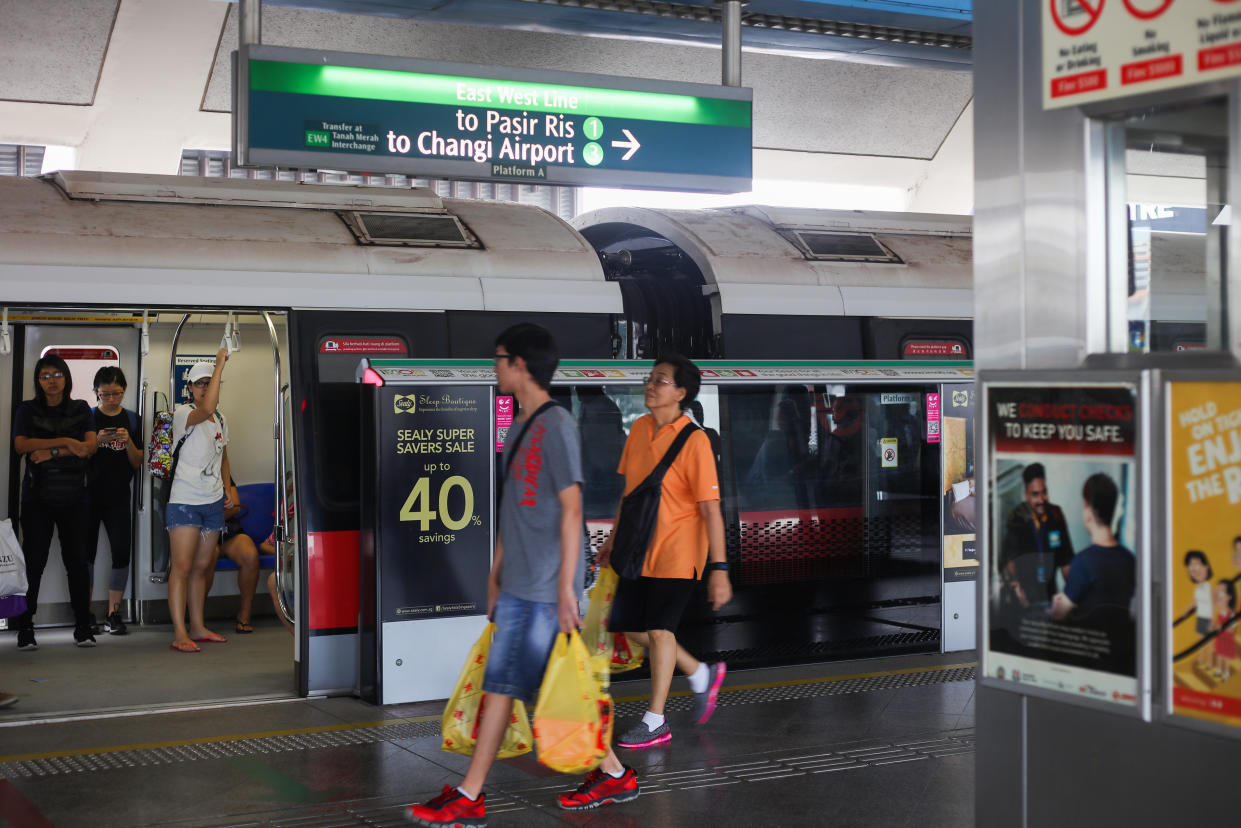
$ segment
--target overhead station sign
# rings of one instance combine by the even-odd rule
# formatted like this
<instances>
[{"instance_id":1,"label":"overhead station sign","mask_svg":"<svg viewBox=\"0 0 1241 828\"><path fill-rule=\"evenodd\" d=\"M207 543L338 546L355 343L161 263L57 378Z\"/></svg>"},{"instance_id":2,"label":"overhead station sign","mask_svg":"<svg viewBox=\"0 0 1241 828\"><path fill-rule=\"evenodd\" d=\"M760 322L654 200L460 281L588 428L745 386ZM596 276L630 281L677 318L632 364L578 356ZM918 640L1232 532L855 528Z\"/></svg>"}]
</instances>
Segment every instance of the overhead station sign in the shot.
<instances>
[{"instance_id":1,"label":"overhead station sign","mask_svg":"<svg viewBox=\"0 0 1241 828\"><path fill-rule=\"evenodd\" d=\"M1044 109L1059 108L1241 76L1241 4L1233 0L1042 0L1043 70Z\"/></svg>"},{"instance_id":2,"label":"overhead station sign","mask_svg":"<svg viewBox=\"0 0 1241 828\"><path fill-rule=\"evenodd\" d=\"M550 184L727 192L749 191L752 173L752 92L744 88L624 79L596 75L490 67L249 44L237 52L234 85L234 155L242 165L300 166L367 172Z\"/></svg>"}]
</instances>

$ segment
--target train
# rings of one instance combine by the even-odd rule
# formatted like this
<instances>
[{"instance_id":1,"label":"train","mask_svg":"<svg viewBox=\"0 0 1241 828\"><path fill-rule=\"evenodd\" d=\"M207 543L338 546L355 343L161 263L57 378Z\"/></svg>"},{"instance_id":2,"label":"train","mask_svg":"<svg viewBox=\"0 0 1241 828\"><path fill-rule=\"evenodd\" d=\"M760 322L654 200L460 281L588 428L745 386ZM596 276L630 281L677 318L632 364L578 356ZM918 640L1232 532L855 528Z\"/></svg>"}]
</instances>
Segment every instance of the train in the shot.
<instances>
[{"instance_id":1,"label":"train","mask_svg":"<svg viewBox=\"0 0 1241 828\"><path fill-rule=\"evenodd\" d=\"M867 488L884 479L860 466L833 482L776 480L777 467L798 461L777 438L792 411L816 453L852 418L861 440L881 394L892 394L909 435L922 411L902 384L902 365L931 365L925 382L969 382L973 313L970 217L746 206L692 211L609 207L565 221L535 206L441 197L426 189L64 171L37 178L0 178L0 367L0 430L8 431L16 405L29 394L33 364L48 349L67 356L75 372L118 363L130 378L125 404L144 418L177 402L188 365L214 352L225 330L238 347L226 369L221 408L230 418L233 477L259 491L258 527L275 533L281 601L296 629L288 692L296 696L359 692L359 361L396 359L456 368L490 358L495 334L515 322L534 321L553 331L567 365L629 367L671 348L709 366L787 366L791 371L711 397L709 416L724 434L721 469L735 498L729 519L730 555L783 562L777 570L752 568L731 613L690 617L689 641L747 664L939 649L939 456L919 445L925 464L904 484L914 527L900 566L816 565L826 547L894 544L891 522L880 532L858 511ZM151 475L144 470L135 492L136 564L127 611L140 625L167 622L158 526L151 511ZM601 387L629 423L633 416L606 382L580 370L556 390L582 421L584 449L599 442L586 411ZM44 577L39 623L67 620L67 593L53 559ZM603 532L615 492L606 456L592 458L600 474L592 528ZM20 458L10 452L0 482L12 517L19 513ZM208 614L225 612L237 589L224 578L209 600ZM1182 337L1194 335L1198 319L1166 320ZM892 635L870 629L875 615L893 619ZM796 636L783 631L789 612L803 619ZM74 395L88 400L89 379L77 379ZM906 578L895 592L875 578ZM868 391L842 376L872 381Z\"/></svg>"}]
</instances>

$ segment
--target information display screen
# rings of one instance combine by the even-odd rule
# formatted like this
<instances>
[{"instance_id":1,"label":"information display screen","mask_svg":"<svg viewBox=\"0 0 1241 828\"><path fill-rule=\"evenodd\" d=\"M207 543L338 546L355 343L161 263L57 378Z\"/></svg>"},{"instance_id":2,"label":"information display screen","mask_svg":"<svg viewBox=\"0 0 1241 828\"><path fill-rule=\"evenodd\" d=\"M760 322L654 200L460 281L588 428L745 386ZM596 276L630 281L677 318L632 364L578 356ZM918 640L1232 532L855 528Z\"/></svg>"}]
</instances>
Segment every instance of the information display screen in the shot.
<instances>
[{"instance_id":1,"label":"information display screen","mask_svg":"<svg viewBox=\"0 0 1241 828\"><path fill-rule=\"evenodd\" d=\"M486 587L491 558L491 508L493 444L490 388L479 386L446 386L424 387L391 385L379 389L377 487L378 522L376 549L380 622L481 614L486 612Z\"/></svg>"},{"instance_id":2,"label":"information display screen","mask_svg":"<svg viewBox=\"0 0 1241 828\"><path fill-rule=\"evenodd\" d=\"M732 192L750 190L752 170L752 90L742 88L612 78L607 76L491 67L253 45L240 49L234 81L235 155L241 165L281 165L528 183Z\"/></svg>"}]
</instances>

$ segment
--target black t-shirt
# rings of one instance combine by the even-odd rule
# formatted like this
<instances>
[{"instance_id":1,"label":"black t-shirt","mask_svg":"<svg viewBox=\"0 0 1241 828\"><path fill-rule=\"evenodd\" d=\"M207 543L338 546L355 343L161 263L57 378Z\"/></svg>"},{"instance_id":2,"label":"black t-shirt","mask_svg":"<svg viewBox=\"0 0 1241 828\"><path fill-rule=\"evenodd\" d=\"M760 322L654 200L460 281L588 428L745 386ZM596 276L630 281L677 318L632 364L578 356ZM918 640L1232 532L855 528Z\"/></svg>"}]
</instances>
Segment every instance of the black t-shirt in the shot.
<instances>
[{"instance_id":1,"label":"black t-shirt","mask_svg":"<svg viewBox=\"0 0 1241 828\"><path fill-rule=\"evenodd\" d=\"M109 498L128 498L130 482L136 470L129 463L126 441L118 438L110 442L100 444L97 452L92 458L91 495ZM131 438L138 449L142 449L140 424L136 424L136 417L132 420L130 413L123 409L117 415L107 415L97 408L94 417L97 432L102 433L107 429L122 428L129 430Z\"/></svg>"},{"instance_id":2,"label":"black t-shirt","mask_svg":"<svg viewBox=\"0 0 1241 828\"><path fill-rule=\"evenodd\" d=\"M24 401L17 409L12 430L13 437L26 437L36 439L50 439L66 437L81 441L87 432L94 430L94 422L91 408L85 401L65 398L59 406L49 407L32 400ZM84 472L86 461L75 457L65 449L61 449L57 458L44 461L48 469L60 469L76 472L80 469ZM31 500L34 487L35 464L26 459L21 498L25 501Z\"/></svg>"}]
</instances>

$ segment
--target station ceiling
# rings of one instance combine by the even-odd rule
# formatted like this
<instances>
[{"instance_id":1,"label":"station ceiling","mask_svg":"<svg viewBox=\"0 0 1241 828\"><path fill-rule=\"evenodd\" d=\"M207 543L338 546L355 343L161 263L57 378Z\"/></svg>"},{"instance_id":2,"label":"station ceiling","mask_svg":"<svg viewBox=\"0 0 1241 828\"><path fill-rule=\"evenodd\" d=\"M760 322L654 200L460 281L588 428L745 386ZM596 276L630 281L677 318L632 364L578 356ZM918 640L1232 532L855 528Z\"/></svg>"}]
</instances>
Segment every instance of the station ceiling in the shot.
<instances>
[{"instance_id":1,"label":"station ceiling","mask_svg":"<svg viewBox=\"0 0 1241 828\"><path fill-rule=\"evenodd\" d=\"M971 68L972 0L751 0L743 5L743 44L748 47L800 53L818 52L893 63L921 63L965 69ZM697 43L718 43L720 39L720 6L718 2L646 0L267 0L264 5L460 24Z\"/></svg>"}]
</instances>

